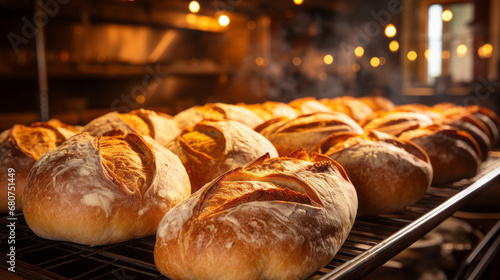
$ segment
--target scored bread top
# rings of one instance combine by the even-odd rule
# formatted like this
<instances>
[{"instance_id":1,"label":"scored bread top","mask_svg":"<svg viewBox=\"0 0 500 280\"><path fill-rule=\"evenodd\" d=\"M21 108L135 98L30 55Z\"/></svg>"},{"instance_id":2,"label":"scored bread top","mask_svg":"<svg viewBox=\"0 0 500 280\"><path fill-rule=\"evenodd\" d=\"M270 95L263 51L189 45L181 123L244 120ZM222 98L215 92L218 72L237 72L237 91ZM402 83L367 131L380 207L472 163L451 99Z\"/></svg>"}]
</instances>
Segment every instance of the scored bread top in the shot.
<instances>
[{"instance_id":1,"label":"scored bread top","mask_svg":"<svg viewBox=\"0 0 500 280\"><path fill-rule=\"evenodd\" d=\"M123 113L111 112L93 120L84 127L83 132L88 132L93 136L97 136L113 130L120 130L126 132L134 132L144 136L150 137L157 141L160 145L164 145L169 141L175 138L180 132L180 131L172 117L166 114L158 114L154 111L142 109L138 109L127 113Z\"/></svg>"},{"instance_id":2,"label":"scored bread top","mask_svg":"<svg viewBox=\"0 0 500 280\"><path fill-rule=\"evenodd\" d=\"M147 136L153 137L151 125L146 122L145 120L138 116L134 114L118 114L118 117L125 123L129 125L131 129L142 135Z\"/></svg>"},{"instance_id":3,"label":"scored bread top","mask_svg":"<svg viewBox=\"0 0 500 280\"><path fill-rule=\"evenodd\" d=\"M403 129L406 129L411 126L420 125L424 126L433 124L433 120L428 116L421 112L417 112L395 111L385 112L379 111L369 116L364 120L360 124L365 131L376 130L386 133L391 134L396 133Z\"/></svg>"},{"instance_id":4,"label":"scored bread top","mask_svg":"<svg viewBox=\"0 0 500 280\"><path fill-rule=\"evenodd\" d=\"M202 123L200 123L194 127L189 128L184 131L180 136L179 140L182 146L192 151L192 152L204 154L208 156L213 159L218 159L222 157L224 152L226 149L226 140L221 130L214 126L207 125Z\"/></svg>"},{"instance_id":5,"label":"scored bread top","mask_svg":"<svg viewBox=\"0 0 500 280\"><path fill-rule=\"evenodd\" d=\"M356 193L342 168L332 160L318 155L309 157L303 149L288 157L272 158L265 155L244 166L231 170L211 182L167 213L158 227L155 249L155 263L159 270L168 277L177 279L303 279L329 262L341 246L350 231L356 215L357 203Z\"/></svg>"},{"instance_id":6,"label":"scored bread top","mask_svg":"<svg viewBox=\"0 0 500 280\"><path fill-rule=\"evenodd\" d=\"M179 157L181 161L184 165L190 177L193 193L202 186L223 173L233 168L241 166L268 152L273 156L277 156L276 148L263 136L246 126L235 121L229 120L216 121L210 120L204 120L192 127L186 129L173 141L167 143L166 147Z\"/></svg>"},{"instance_id":7,"label":"scored bread top","mask_svg":"<svg viewBox=\"0 0 500 280\"><path fill-rule=\"evenodd\" d=\"M38 160L42 155L60 145L66 140L64 136L51 126L43 123L34 123L32 126L16 125L11 129L11 140L15 146L17 146L22 152L36 160Z\"/></svg>"},{"instance_id":8,"label":"scored bread top","mask_svg":"<svg viewBox=\"0 0 500 280\"><path fill-rule=\"evenodd\" d=\"M202 106L194 106L178 113L174 118L178 126L181 130L192 126L203 120L233 120L252 128L263 122L263 120L256 114L250 110L242 106L240 106L222 103L209 103Z\"/></svg>"},{"instance_id":9,"label":"scored bread top","mask_svg":"<svg viewBox=\"0 0 500 280\"><path fill-rule=\"evenodd\" d=\"M100 154L102 163L106 170L109 172L113 179L121 183L126 189L132 193L138 193L142 196L151 184L155 173L155 168L154 157L151 148L146 145L136 134L116 135L113 136L108 133L103 135L98 138L98 147Z\"/></svg>"}]
</instances>

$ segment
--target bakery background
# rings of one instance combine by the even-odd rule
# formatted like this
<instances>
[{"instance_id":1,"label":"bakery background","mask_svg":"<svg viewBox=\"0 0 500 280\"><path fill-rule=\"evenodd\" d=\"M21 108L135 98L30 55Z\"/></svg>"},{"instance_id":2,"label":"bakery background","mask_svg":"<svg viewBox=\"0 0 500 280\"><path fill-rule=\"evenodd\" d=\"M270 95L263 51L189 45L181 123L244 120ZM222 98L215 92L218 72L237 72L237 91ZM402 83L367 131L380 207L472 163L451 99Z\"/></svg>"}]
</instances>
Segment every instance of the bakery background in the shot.
<instances>
[{"instance_id":1,"label":"bakery background","mask_svg":"<svg viewBox=\"0 0 500 280\"><path fill-rule=\"evenodd\" d=\"M386 96L397 104L418 103L429 105L444 101L467 105L478 104L495 109L498 105L500 18L493 16L500 12L499 1L478 0L474 1L361 1L318 1L256 1L234 0L199 1L191 5L190 1L122 0L90 1L42 1L43 7L27 1L1 1L0 81L3 86L4 101L0 105L0 123L3 130L17 123L30 123L51 116L71 124L84 124L97 116L112 110L124 112L140 108L150 108L172 114L196 104L211 102L252 103L273 100L287 102L302 96L324 97L378 95ZM33 31L38 19L43 32Z\"/></svg>"},{"instance_id":2,"label":"bakery background","mask_svg":"<svg viewBox=\"0 0 500 280\"><path fill-rule=\"evenodd\" d=\"M28 124L53 117L67 123L82 125L110 111L125 112L140 108L147 108L173 115L191 106L210 102L253 103L274 100L286 102L305 96L323 97L379 95L387 97L396 104L415 103L430 105L440 102L452 102L459 105L477 104L499 111L500 68L498 47L500 43L500 2L495 0L459 1L343 1L310 0L270 1L231 0L198 1L199 10L189 1L161 1L153 0L57 1L53 0L41 7L32 1L0 1L0 29L4 39L0 41L0 78L4 91L4 102L0 102L0 125L3 131L17 123ZM490 229L497 216L471 216L470 212L482 207L484 211L499 212L487 199L469 205L461 215L476 228L483 228L482 233L461 222L452 221L438 228L428 237L432 242L421 241L372 274L372 278L408 276L408 270L439 279L455 272L456 259L462 259ZM41 15L43 34L34 32L34 15ZM452 236L466 236L461 239L453 239L443 233L443 227L451 227ZM495 279L498 271L485 273Z\"/></svg>"}]
</instances>

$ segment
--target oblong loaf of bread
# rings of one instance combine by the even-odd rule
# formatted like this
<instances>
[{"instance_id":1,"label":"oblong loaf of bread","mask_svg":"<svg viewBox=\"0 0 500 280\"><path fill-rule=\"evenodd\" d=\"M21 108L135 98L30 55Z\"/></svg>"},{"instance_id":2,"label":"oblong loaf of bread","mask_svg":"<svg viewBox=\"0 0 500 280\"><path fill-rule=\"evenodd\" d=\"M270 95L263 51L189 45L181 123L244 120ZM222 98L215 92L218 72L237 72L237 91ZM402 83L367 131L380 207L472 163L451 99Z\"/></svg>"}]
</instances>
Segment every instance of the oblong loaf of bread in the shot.
<instances>
[{"instance_id":1,"label":"oblong loaf of bread","mask_svg":"<svg viewBox=\"0 0 500 280\"><path fill-rule=\"evenodd\" d=\"M359 134L363 134L363 129L353 120L345 114L336 112L321 112L312 114L298 116L297 118L289 120L285 118L280 118L274 124L272 119L263 124L268 126L262 128L262 126L256 128L275 146L280 156L285 156L302 147L308 151L324 138L331 134L339 132L350 132Z\"/></svg>"},{"instance_id":2,"label":"oblong loaf of bread","mask_svg":"<svg viewBox=\"0 0 500 280\"><path fill-rule=\"evenodd\" d=\"M83 244L98 245L114 243L154 234L158 224L165 213L190 194L190 187L187 173L177 157L150 138L144 138L134 133L125 134L120 131L113 131L94 138L87 133L79 134L67 140L64 144L42 156L33 167L28 177L23 197L24 215L27 223L34 233L43 238L72 241Z\"/></svg>"},{"instance_id":3,"label":"oblong loaf of bread","mask_svg":"<svg viewBox=\"0 0 500 280\"><path fill-rule=\"evenodd\" d=\"M420 146L428 154L433 170L433 185L440 185L453 182L465 178L470 178L476 175L481 161L481 151L478 144L470 134L447 125L433 125L416 129L405 132L398 136L400 139L410 141Z\"/></svg>"},{"instance_id":4,"label":"oblong loaf of bread","mask_svg":"<svg viewBox=\"0 0 500 280\"><path fill-rule=\"evenodd\" d=\"M332 259L347 237L354 222L357 206L357 200L355 190L340 165L325 157L316 154L310 159L303 149L290 156L271 159L267 154L242 168L237 168L224 174L178 205L165 215L158 229L154 254L157 268L165 275L173 279L304 279L325 265Z\"/></svg>"},{"instance_id":5,"label":"oblong loaf of bread","mask_svg":"<svg viewBox=\"0 0 500 280\"><path fill-rule=\"evenodd\" d=\"M400 140L393 136L377 131L371 131L363 135L359 135L344 133L335 134L322 140L313 150L318 151L338 162L343 166L356 189L359 201L358 215L374 215L391 213L400 210L422 198L432 181L433 172L429 158L421 148L411 142Z\"/></svg>"}]
</instances>

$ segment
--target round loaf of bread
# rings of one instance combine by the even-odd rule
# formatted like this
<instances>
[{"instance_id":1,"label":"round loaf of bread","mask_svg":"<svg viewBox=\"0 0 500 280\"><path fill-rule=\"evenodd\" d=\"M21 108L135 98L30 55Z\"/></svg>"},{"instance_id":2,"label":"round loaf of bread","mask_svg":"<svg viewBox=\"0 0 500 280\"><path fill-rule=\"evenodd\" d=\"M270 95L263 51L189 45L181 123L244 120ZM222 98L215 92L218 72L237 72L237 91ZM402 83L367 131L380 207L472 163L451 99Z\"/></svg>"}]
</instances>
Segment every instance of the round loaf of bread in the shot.
<instances>
[{"instance_id":1,"label":"round loaf of bread","mask_svg":"<svg viewBox=\"0 0 500 280\"><path fill-rule=\"evenodd\" d=\"M292 101L287 104L289 105L295 109L299 114L311 114L321 112L332 112L332 110L313 97L302 97L304 98L299 98Z\"/></svg>"},{"instance_id":2,"label":"round loaf of bread","mask_svg":"<svg viewBox=\"0 0 500 280\"><path fill-rule=\"evenodd\" d=\"M392 110L395 106L393 102L386 98L382 96L364 96L357 99L361 100L360 101L370 106L373 111L388 111Z\"/></svg>"},{"instance_id":3,"label":"round loaf of bread","mask_svg":"<svg viewBox=\"0 0 500 280\"><path fill-rule=\"evenodd\" d=\"M179 157L186 169L191 181L191 189L193 193L204 185L230 169L242 166L255 159L267 153L276 158L279 155L274 147L265 137L254 131L250 128L235 121L227 120L218 121L204 120L192 127L184 130L177 138L166 145L166 147Z\"/></svg>"},{"instance_id":4,"label":"round loaf of bread","mask_svg":"<svg viewBox=\"0 0 500 280\"><path fill-rule=\"evenodd\" d=\"M392 111L388 112L378 111L361 121L360 124L366 132L367 131L376 130L382 132L394 135L407 130L411 127L420 126L426 126L431 125L434 123L432 119L424 113L420 112L396 111Z\"/></svg>"},{"instance_id":5,"label":"round loaf of bread","mask_svg":"<svg viewBox=\"0 0 500 280\"><path fill-rule=\"evenodd\" d=\"M26 179L32 167L39 158L44 154L60 145L72 134L68 131L64 134L57 128L42 122L38 122L27 126L18 124L0 134L0 180L2 184L0 196L0 213L4 213L8 211L17 211L22 209L22 196L24 191ZM14 189L8 190L8 183L14 184ZM9 177L8 169L13 168L12 177ZM11 197L11 201L9 206L9 196ZM16 199L12 200L13 196Z\"/></svg>"},{"instance_id":6,"label":"round loaf of bread","mask_svg":"<svg viewBox=\"0 0 500 280\"><path fill-rule=\"evenodd\" d=\"M193 126L199 122L206 119L211 120L233 120L241 123L251 128L253 128L262 123L264 121L257 114L242 106L220 103L209 103L202 106L195 106L180 112L174 116L174 119L181 130Z\"/></svg>"},{"instance_id":7,"label":"round loaf of bread","mask_svg":"<svg viewBox=\"0 0 500 280\"><path fill-rule=\"evenodd\" d=\"M359 202L358 215L374 215L390 213L400 210L422 198L432 181L433 172L429 158L421 148L411 142L400 140L390 135L376 131L371 131L364 135L356 135L344 133L335 134L321 141L313 150L321 152L338 162L343 166L356 189Z\"/></svg>"},{"instance_id":8,"label":"round loaf of bread","mask_svg":"<svg viewBox=\"0 0 500 280\"><path fill-rule=\"evenodd\" d=\"M272 124L272 120L267 122L268 126L259 131L260 133L270 140L281 156L285 156L302 147L308 151L322 139L333 133L342 132L350 132L359 134L363 134L363 129L353 120L344 114L336 112L322 112L306 115L302 115L294 119L288 120L284 119Z\"/></svg>"},{"instance_id":9,"label":"round loaf of bread","mask_svg":"<svg viewBox=\"0 0 500 280\"><path fill-rule=\"evenodd\" d=\"M298 112L286 103L271 101L267 101L259 104L237 104L238 106L242 106L250 110L259 116L262 120L267 121L274 118L283 117L294 118L298 116Z\"/></svg>"},{"instance_id":10,"label":"round loaf of bread","mask_svg":"<svg viewBox=\"0 0 500 280\"><path fill-rule=\"evenodd\" d=\"M160 145L164 145L168 142L177 137L180 131L172 117L166 114L159 114L151 110L140 109L125 113L111 112L95 119L90 122L84 127L83 132L88 132L93 136L97 136L112 130L120 130L124 132L133 132L141 135L150 137L157 141Z\"/></svg>"},{"instance_id":11,"label":"round loaf of bread","mask_svg":"<svg viewBox=\"0 0 500 280\"><path fill-rule=\"evenodd\" d=\"M416 129L405 132L399 135L398 139L410 141L420 146L428 155L433 169L433 176L432 185L440 185L453 182L465 178L470 178L476 175L481 159L481 152L477 143L472 136L465 132L448 126L433 125L431 126Z\"/></svg>"},{"instance_id":12,"label":"round loaf of bread","mask_svg":"<svg viewBox=\"0 0 500 280\"><path fill-rule=\"evenodd\" d=\"M357 122L361 121L368 116L373 113L373 111L370 106L353 97L349 96L341 96L343 97L329 98L324 98L319 101L325 105L333 111L343 113L350 117Z\"/></svg>"},{"instance_id":13,"label":"round loaf of bread","mask_svg":"<svg viewBox=\"0 0 500 280\"><path fill-rule=\"evenodd\" d=\"M190 194L189 178L179 158L150 138L144 138L134 133L125 134L120 131L112 131L93 138L89 133L79 134L69 139L65 143L42 156L33 167L26 182L26 188L23 196L24 214L27 224L35 234L46 239L70 241L83 244L96 245L110 244L154 234L163 215L179 202Z\"/></svg>"},{"instance_id":14,"label":"round loaf of bread","mask_svg":"<svg viewBox=\"0 0 500 280\"><path fill-rule=\"evenodd\" d=\"M163 274L172 279L217 279L222 280L245 279L303 279L326 265L335 255L349 234L356 215L357 200L354 188L340 166L328 158L317 155L310 159L303 150L290 157L274 158L264 156L242 168L234 169L206 185L198 192L182 202L167 213L158 227L157 238L154 253L156 266Z\"/></svg>"}]
</instances>

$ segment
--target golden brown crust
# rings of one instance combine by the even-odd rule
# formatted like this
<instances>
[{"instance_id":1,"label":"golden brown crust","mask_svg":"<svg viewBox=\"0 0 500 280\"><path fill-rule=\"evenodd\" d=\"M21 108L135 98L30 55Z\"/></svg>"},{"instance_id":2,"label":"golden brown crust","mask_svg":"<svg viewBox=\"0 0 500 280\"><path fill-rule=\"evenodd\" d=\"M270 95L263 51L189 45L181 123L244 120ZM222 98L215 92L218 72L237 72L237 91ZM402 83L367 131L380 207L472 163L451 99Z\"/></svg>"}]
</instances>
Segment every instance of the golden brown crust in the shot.
<instances>
[{"instance_id":1,"label":"golden brown crust","mask_svg":"<svg viewBox=\"0 0 500 280\"><path fill-rule=\"evenodd\" d=\"M285 156L298 149L303 147L308 151L317 143L322 139L333 133L340 132L350 132L360 134L364 133L362 128L353 120L344 114L336 112L327 113L323 112L306 115L302 115L294 119L274 123L265 128L260 133L270 140L276 148L278 152L281 156Z\"/></svg>"},{"instance_id":2,"label":"golden brown crust","mask_svg":"<svg viewBox=\"0 0 500 280\"><path fill-rule=\"evenodd\" d=\"M395 106L393 102L386 98L381 96L365 96L363 97L357 98L362 102L370 106L373 111L384 111L386 112L392 110Z\"/></svg>"},{"instance_id":3,"label":"golden brown crust","mask_svg":"<svg viewBox=\"0 0 500 280\"><path fill-rule=\"evenodd\" d=\"M47 123L48 124L52 126L57 128L61 134L62 133L67 138L71 137L72 135L80 133L84 130L82 126L77 126L64 123L57 119L51 118L53 119L48 120Z\"/></svg>"},{"instance_id":4,"label":"golden brown crust","mask_svg":"<svg viewBox=\"0 0 500 280\"><path fill-rule=\"evenodd\" d=\"M302 114L311 114L321 112L332 112L332 110L325 105L318 101L316 98L312 97L306 97L302 98L296 99L288 103L288 105L289 105L297 111L299 115Z\"/></svg>"},{"instance_id":5,"label":"golden brown crust","mask_svg":"<svg viewBox=\"0 0 500 280\"><path fill-rule=\"evenodd\" d=\"M26 187L23 197L25 219L30 228L40 237L55 240L63 240L92 245L100 245L114 243L154 234L158 224L165 213L190 194L189 180L184 168L177 157L150 138L144 138L134 133L125 135L121 132L113 131L100 136L94 137L87 133L78 134L43 156L34 166L26 182Z\"/></svg>"},{"instance_id":6,"label":"golden brown crust","mask_svg":"<svg viewBox=\"0 0 500 280\"><path fill-rule=\"evenodd\" d=\"M440 185L450 183L465 178L470 178L476 175L481 159L481 152L477 143L468 133L448 126L433 125L402 133L398 138L401 139L411 141L420 146L428 154L433 170L433 176L432 185Z\"/></svg>"},{"instance_id":7,"label":"golden brown crust","mask_svg":"<svg viewBox=\"0 0 500 280\"><path fill-rule=\"evenodd\" d=\"M7 188L8 176L8 169L12 167L15 171L15 211L22 210L22 195L24 191L26 178L32 167L41 156L64 142L68 136L74 134L69 132L65 136L56 128L46 123L38 122L30 125L31 126L16 125L12 128L1 133L0 138L0 163L1 169L0 180L6 183L2 185L2 192L0 196L0 212L4 213L8 211L8 192Z\"/></svg>"},{"instance_id":8,"label":"golden brown crust","mask_svg":"<svg viewBox=\"0 0 500 280\"><path fill-rule=\"evenodd\" d=\"M359 100L353 97L349 96L341 96L343 97L329 98L325 98L320 100L320 102L327 106L330 110L338 112L343 113L350 117L357 122L362 120L374 112L371 107Z\"/></svg>"},{"instance_id":9,"label":"golden brown crust","mask_svg":"<svg viewBox=\"0 0 500 280\"><path fill-rule=\"evenodd\" d=\"M165 215L158 229L155 250L155 265L165 275L173 279L303 279L328 263L338 250L346 238L353 224L356 212L357 202L355 191L351 183L343 177L331 160L319 157L309 159L305 151L298 151L296 155L307 160L288 157L270 159L268 155L260 158L242 168L237 168L221 176L181 203Z\"/></svg>"},{"instance_id":10,"label":"golden brown crust","mask_svg":"<svg viewBox=\"0 0 500 280\"><path fill-rule=\"evenodd\" d=\"M93 136L97 136L113 130L120 130L126 132L132 132L137 133L143 136L147 136L152 138L162 145L164 145L176 137L180 132L180 131L175 122L171 117L163 113L160 115L150 110L140 109L125 113L111 112L93 120L84 127L83 132L88 132Z\"/></svg>"},{"instance_id":11,"label":"golden brown crust","mask_svg":"<svg viewBox=\"0 0 500 280\"><path fill-rule=\"evenodd\" d=\"M500 140L500 117L496 113L491 110L484 107L479 106L475 105L476 106L471 106L467 107L468 111L486 125L490 134L490 139L492 148L497 146Z\"/></svg>"},{"instance_id":12,"label":"golden brown crust","mask_svg":"<svg viewBox=\"0 0 500 280\"><path fill-rule=\"evenodd\" d=\"M356 135L340 133L330 136L328 140L321 141L315 149L325 151L325 155L332 158L343 166L357 191L359 202L358 215L375 215L395 212L419 200L430 185L433 175L431 165L428 157L422 149L409 141L402 141L387 134L375 131L371 131L364 135ZM334 146L328 147L328 143Z\"/></svg>"},{"instance_id":13,"label":"golden brown crust","mask_svg":"<svg viewBox=\"0 0 500 280\"><path fill-rule=\"evenodd\" d=\"M494 141L487 126L479 119L468 111L465 107L456 106L442 111L440 112L444 117L434 123L444 125L449 125L458 129L466 132L472 136L476 141L481 151L483 161L487 159L488 153L492 147L492 141Z\"/></svg>"},{"instance_id":14,"label":"golden brown crust","mask_svg":"<svg viewBox=\"0 0 500 280\"><path fill-rule=\"evenodd\" d=\"M378 111L368 117L360 123L365 131L377 130L385 133L392 134L399 132L399 131L408 129L410 127L417 125L425 126L433 124L433 120L425 114L420 112L406 112L394 111L386 112Z\"/></svg>"},{"instance_id":15,"label":"golden brown crust","mask_svg":"<svg viewBox=\"0 0 500 280\"><path fill-rule=\"evenodd\" d=\"M186 169L191 181L192 188L192 192L195 192L204 185L228 170L245 164L266 153L270 153L274 158L278 155L273 145L263 136L249 128L235 121L228 120L216 121L205 120L192 127L184 130L177 138L166 145L170 150L180 158Z\"/></svg>"},{"instance_id":16,"label":"golden brown crust","mask_svg":"<svg viewBox=\"0 0 500 280\"><path fill-rule=\"evenodd\" d=\"M195 106L181 112L174 116L174 120L176 121L178 127L182 130L186 128L191 127L203 120L233 120L241 123L251 128L253 128L262 123L264 121L257 114L242 106L220 103L209 103L202 106Z\"/></svg>"},{"instance_id":17,"label":"golden brown crust","mask_svg":"<svg viewBox=\"0 0 500 280\"><path fill-rule=\"evenodd\" d=\"M294 118L298 116L297 111L287 104L286 103L271 101L267 101L259 104L237 104L238 106L242 106L250 110L259 116L262 120L267 121L271 119L281 117Z\"/></svg>"}]
</instances>

